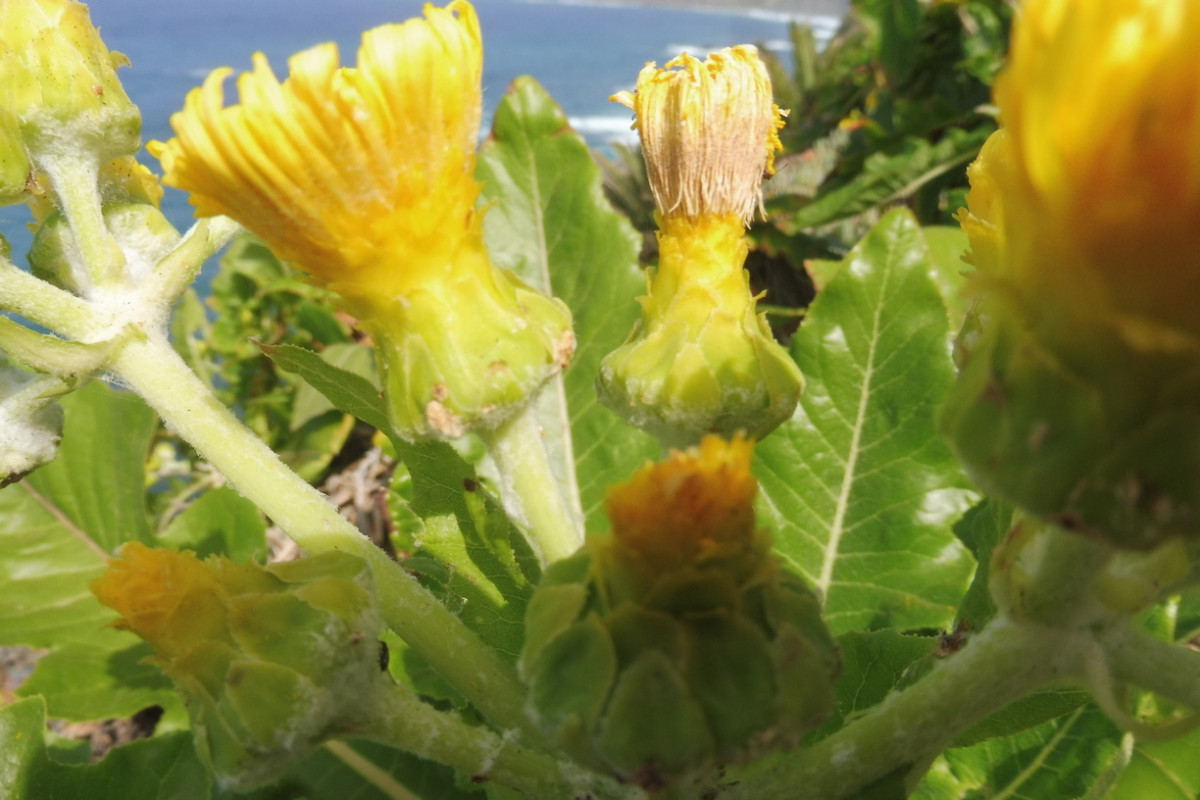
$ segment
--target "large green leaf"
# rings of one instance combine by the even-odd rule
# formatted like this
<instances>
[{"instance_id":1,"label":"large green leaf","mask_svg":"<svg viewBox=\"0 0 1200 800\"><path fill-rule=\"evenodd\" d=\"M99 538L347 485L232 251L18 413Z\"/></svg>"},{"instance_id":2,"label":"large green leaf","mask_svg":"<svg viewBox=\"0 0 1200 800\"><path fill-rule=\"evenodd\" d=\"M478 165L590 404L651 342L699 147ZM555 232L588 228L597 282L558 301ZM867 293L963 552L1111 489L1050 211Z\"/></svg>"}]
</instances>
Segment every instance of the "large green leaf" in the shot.
<instances>
[{"instance_id":1,"label":"large green leaf","mask_svg":"<svg viewBox=\"0 0 1200 800\"><path fill-rule=\"evenodd\" d=\"M456 774L454 770L439 764L422 760L397 749L363 741L337 742L315 750L303 759L276 784L253 792L233 794L215 790L212 795L213 800L370 800L467 800L472 797L481 800L483 794L459 789L456 785Z\"/></svg>"},{"instance_id":2,"label":"large green leaf","mask_svg":"<svg viewBox=\"0 0 1200 800\"><path fill-rule=\"evenodd\" d=\"M640 239L627 221L614 212L602 192L602 177L582 138L570 129L566 115L531 77L516 79L496 110L491 136L481 150L476 174L484 183L482 201L488 204L484 233L494 262L541 290L550 290L571 308L579 347L563 378L545 392L539 410L549 443L554 444L563 486L572 493L577 482L580 501L589 530L606 528L601 502L607 485L626 479L634 468L658 453L657 445L646 435L629 426L597 401L594 384L600 361L626 338L640 312L634 298L646 289L637 261Z\"/></svg>"},{"instance_id":3,"label":"large green leaf","mask_svg":"<svg viewBox=\"0 0 1200 800\"><path fill-rule=\"evenodd\" d=\"M1050 800L1082 798L1099 783L1109 781L1114 768L1118 769L1126 756L1122 752L1122 734L1095 706L1087 706L1068 716L1013 736L988 740L972 747L949 750L938 760L912 796L913 800ZM1144 794L1138 800L1165 800L1169 796Z\"/></svg>"},{"instance_id":4,"label":"large green leaf","mask_svg":"<svg viewBox=\"0 0 1200 800\"><path fill-rule=\"evenodd\" d=\"M45 708L36 697L0 709L0 797L16 800L123 800L128 797L143 800L207 800L209 793L209 777L196 757L190 735L182 732L141 740L113 749L95 765L69 765L58 763L51 758L43 739L45 728Z\"/></svg>"},{"instance_id":5,"label":"large green leaf","mask_svg":"<svg viewBox=\"0 0 1200 800\"><path fill-rule=\"evenodd\" d=\"M827 734L840 728L848 718L880 702L901 683L910 667L930 655L936 645L935 637L905 636L893 630L865 632L850 632L838 637L837 642L842 658L842 675L835 687L838 701L834 714L821 730L820 734Z\"/></svg>"},{"instance_id":6,"label":"large green leaf","mask_svg":"<svg viewBox=\"0 0 1200 800\"><path fill-rule=\"evenodd\" d=\"M791 347L807 382L796 416L758 446L756 472L761 480L760 519L775 528L777 548L787 561L825 595L826 620L835 633L862 629L948 627L974 569L974 561L950 528L974 497L956 461L934 430L935 411L954 374L949 352L946 310L929 274L928 253L922 231L910 214L899 210L886 216L853 251L813 304Z\"/></svg>"},{"instance_id":7,"label":"large green leaf","mask_svg":"<svg viewBox=\"0 0 1200 800\"><path fill-rule=\"evenodd\" d=\"M129 715L149 705L171 703L174 696L160 672L139 662L150 653L136 636L107 627L116 616L95 599L87 585L102 573L107 555L125 540L150 538L143 502L144 483L143 466L155 415L135 396L94 383L62 400L66 415L63 445L57 460L21 482L0 490L0 579L6 596L0 606L0 643L55 649L41 660L22 693L42 692L54 716L78 720Z\"/></svg>"}]
</instances>

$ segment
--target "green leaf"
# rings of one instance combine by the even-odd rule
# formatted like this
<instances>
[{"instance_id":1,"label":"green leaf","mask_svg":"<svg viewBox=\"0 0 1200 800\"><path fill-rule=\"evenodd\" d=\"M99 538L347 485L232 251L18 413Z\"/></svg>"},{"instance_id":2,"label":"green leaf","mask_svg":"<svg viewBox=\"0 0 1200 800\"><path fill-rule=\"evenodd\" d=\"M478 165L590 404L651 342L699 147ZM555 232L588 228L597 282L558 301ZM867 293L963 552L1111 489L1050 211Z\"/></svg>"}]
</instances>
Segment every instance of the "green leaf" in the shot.
<instances>
[{"instance_id":1,"label":"green leaf","mask_svg":"<svg viewBox=\"0 0 1200 800\"><path fill-rule=\"evenodd\" d=\"M947 344L947 317L938 292L930 278L928 248L912 215L899 210L886 216L848 256L842 268L817 297L791 346L807 382L796 416L758 446L756 472L761 481L760 520L774 527L778 552L825 595L825 618L834 634L854 629L909 628L948 628L974 569L974 560L950 530L973 496L958 464L934 430L935 411L954 375Z\"/></svg>"},{"instance_id":2,"label":"green leaf","mask_svg":"<svg viewBox=\"0 0 1200 800\"><path fill-rule=\"evenodd\" d=\"M540 574L538 562L523 535L513 526L502 507L473 468L445 442L410 444L393 440L403 465L397 468L389 498L395 513L415 514L421 521L420 526L397 525L396 547L405 569L413 572L489 644L516 661L524 636L523 622L525 605Z\"/></svg>"},{"instance_id":3,"label":"green leaf","mask_svg":"<svg viewBox=\"0 0 1200 800\"><path fill-rule=\"evenodd\" d=\"M952 749L944 753L912 795L913 800L1036 800L1080 798L1088 793L1096 783L1107 779L1113 766L1122 760L1122 734L1098 709L1089 705L1064 718L1052 721L1014 736L992 739L968 748ZM1160 795L1146 794L1138 798L1160 800Z\"/></svg>"},{"instance_id":4,"label":"green leaf","mask_svg":"<svg viewBox=\"0 0 1200 800\"><path fill-rule=\"evenodd\" d=\"M373 351L370 347L357 343L337 343L325 347L319 354L322 362L365 378L376 386L378 382ZM306 382L297 389L292 408L292 415L288 426L294 431L307 422L333 409L351 413L346 409L335 406L331 400L311 384ZM376 397L380 393L376 388Z\"/></svg>"},{"instance_id":5,"label":"green leaf","mask_svg":"<svg viewBox=\"0 0 1200 800\"><path fill-rule=\"evenodd\" d=\"M989 590L990 560L993 549L1005 539L1013 525L1013 508L1006 503L991 498L987 498L971 509L955 524L953 530L966 547L972 552L978 564L975 577L961 603L958 618L969 630L978 631L996 614L996 607Z\"/></svg>"},{"instance_id":6,"label":"green leaf","mask_svg":"<svg viewBox=\"0 0 1200 800\"><path fill-rule=\"evenodd\" d=\"M838 701L834 715L821 730L823 736L840 728L848 718L879 703L899 685L910 667L932 654L937 640L933 637L907 636L893 630L866 633L852 632L838 636L837 642L842 658L842 673L835 687Z\"/></svg>"},{"instance_id":7,"label":"green leaf","mask_svg":"<svg viewBox=\"0 0 1200 800\"><path fill-rule=\"evenodd\" d=\"M275 346L259 343L258 347L282 369L296 374L327 398L334 407L357 418L378 429L387 432L391 430L384 402L378 386L355 372L327 362L316 352L292 345Z\"/></svg>"},{"instance_id":8,"label":"green leaf","mask_svg":"<svg viewBox=\"0 0 1200 800\"><path fill-rule=\"evenodd\" d=\"M907 136L895 144L872 153L863 162L861 170L824 184L818 196L792 213L780 218L780 227L787 232L796 232L858 214L878 206L886 206L907 198L928 182L954 169L962 167L974 158L992 129L988 124L970 130L951 128L937 143L920 136Z\"/></svg>"},{"instance_id":9,"label":"green leaf","mask_svg":"<svg viewBox=\"0 0 1200 800\"><path fill-rule=\"evenodd\" d=\"M200 559L211 555L223 555L241 563L264 560L267 552L265 533L266 523L255 505L228 486L213 489L205 493L168 524L159 537L159 545L194 551Z\"/></svg>"},{"instance_id":10,"label":"green leaf","mask_svg":"<svg viewBox=\"0 0 1200 800\"><path fill-rule=\"evenodd\" d=\"M109 800L132 798L140 800L207 800L210 791L208 775L196 757L190 734L181 732L137 741L111 750L100 762L90 765L64 765L51 760L44 741L45 709L39 699L30 699L0 709L0 778L0 796L17 800Z\"/></svg>"},{"instance_id":11,"label":"green leaf","mask_svg":"<svg viewBox=\"0 0 1200 800\"><path fill-rule=\"evenodd\" d=\"M72 721L86 721L128 717L143 709L156 705L170 710L180 719L183 715L183 708L170 681L159 668L144 662L153 654L151 648L140 640L130 646L124 636L118 641L128 646L119 650L95 646L69 645L54 650L39 660L32 675L15 693L21 697L43 696L49 714L55 718Z\"/></svg>"},{"instance_id":12,"label":"green leaf","mask_svg":"<svg viewBox=\"0 0 1200 800\"><path fill-rule=\"evenodd\" d=\"M1110 793L1105 796L1107 800L1194 800L1200 796L1200 758L1196 757L1200 749L1200 730L1193 731L1173 740L1158 742L1138 742L1127 765Z\"/></svg>"},{"instance_id":13,"label":"green leaf","mask_svg":"<svg viewBox=\"0 0 1200 800\"><path fill-rule=\"evenodd\" d=\"M440 764L422 760L397 749L365 741L336 742L313 751L275 785L249 793L230 794L214 790L212 800L373 800L480 800L482 794L457 788L455 771Z\"/></svg>"},{"instance_id":14,"label":"green leaf","mask_svg":"<svg viewBox=\"0 0 1200 800\"><path fill-rule=\"evenodd\" d=\"M124 541L135 540L150 544L152 540L144 499L145 487L144 464L157 417L136 395L111 389L99 381L95 381L61 400L66 416L62 445L55 461L32 474L27 480L26 491L32 490L44 498L54 498L54 510L105 552L111 552Z\"/></svg>"},{"instance_id":15,"label":"green leaf","mask_svg":"<svg viewBox=\"0 0 1200 800\"><path fill-rule=\"evenodd\" d=\"M550 289L572 309L578 346L573 362L562 378L544 392L538 410L564 488L573 495L576 484L589 531L608 528L601 504L608 485L625 480L638 465L658 455L657 443L598 403L593 385L602 359L625 339L641 313L633 297L645 292L645 280L636 262L641 239L626 220L614 212L603 194L601 175L582 138L570 129L566 115L531 77L516 79L495 112L492 134L479 153L477 176L484 184L481 202L488 206L484 232L493 261L543 291Z\"/></svg>"},{"instance_id":16,"label":"green leaf","mask_svg":"<svg viewBox=\"0 0 1200 800\"><path fill-rule=\"evenodd\" d=\"M967 747L990 739L1013 735L1077 710L1091 701L1090 693L1082 690L1059 690L1051 689L1036 692L1015 702L991 715L956 738L952 746Z\"/></svg>"},{"instance_id":17,"label":"green leaf","mask_svg":"<svg viewBox=\"0 0 1200 800\"><path fill-rule=\"evenodd\" d=\"M931 277L937 285L948 311L951 333L957 332L965 317L969 304L964 291L965 273L972 269L962 258L969 249L969 244L965 233L957 226L934 225L923 228L930 254Z\"/></svg>"},{"instance_id":18,"label":"green leaf","mask_svg":"<svg viewBox=\"0 0 1200 800\"><path fill-rule=\"evenodd\" d=\"M151 539L143 505L143 466L154 416L137 397L94 383L62 400L66 413L65 440L58 459L29 478L0 491L0 576L6 598L0 605L0 643L55 649L40 661L21 694L43 693L54 716L76 720L127 716L147 706L171 704L175 696L156 668L139 663L148 653L135 635L108 627L116 616L92 596L87 585L103 572L109 552L128 539Z\"/></svg>"}]
</instances>

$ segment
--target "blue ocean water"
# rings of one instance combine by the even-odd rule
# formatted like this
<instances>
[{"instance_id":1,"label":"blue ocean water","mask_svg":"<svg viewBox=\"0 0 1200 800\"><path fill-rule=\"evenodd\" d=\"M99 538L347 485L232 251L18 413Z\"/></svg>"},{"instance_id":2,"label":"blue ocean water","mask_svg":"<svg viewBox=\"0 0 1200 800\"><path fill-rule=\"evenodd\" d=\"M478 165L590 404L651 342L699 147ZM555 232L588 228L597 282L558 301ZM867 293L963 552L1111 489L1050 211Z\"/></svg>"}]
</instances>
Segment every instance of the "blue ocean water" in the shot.
<instances>
[{"instance_id":1,"label":"blue ocean water","mask_svg":"<svg viewBox=\"0 0 1200 800\"><path fill-rule=\"evenodd\" d=\"M683 50L699 55L737 43L762 43L778 51L786 50L789 14L743 10L719 12L640 6L615 6L556 0L473 0L481 20L485 46L484 93L486 130L492 110L513 78L527 73L538 79L565 110L575 128L596 148L613 139L631 141L629 110L608 101L615 91L633 88L638 72L646 61L664 62ZM286 73L286 58L301 49L329 40L338 42L343 62L352 64L363 29L421 14L421 0L358 0L340 4L325 0L207 0L200 2L154 2L150 0L92 0L90 13L109 47L127 54L133 64L119 73L127 92L143 113L143 141L170 138L169 115L182 107L185 95L215 67L228 66L239 72L249 69L252 52L263 51L281 79ZM14 259L20 264L29 242L23 209L0 209L0 230L12 243ZM192 224L191 211L182 193L168 189L163 211L181 231ZM822 38L831 34L840 20L829 16L802 16ZM226 86L228 103L237 99L232 79ZM146 163L156 170L158 164L143 154Z\"/></svg>"}]
</instances>

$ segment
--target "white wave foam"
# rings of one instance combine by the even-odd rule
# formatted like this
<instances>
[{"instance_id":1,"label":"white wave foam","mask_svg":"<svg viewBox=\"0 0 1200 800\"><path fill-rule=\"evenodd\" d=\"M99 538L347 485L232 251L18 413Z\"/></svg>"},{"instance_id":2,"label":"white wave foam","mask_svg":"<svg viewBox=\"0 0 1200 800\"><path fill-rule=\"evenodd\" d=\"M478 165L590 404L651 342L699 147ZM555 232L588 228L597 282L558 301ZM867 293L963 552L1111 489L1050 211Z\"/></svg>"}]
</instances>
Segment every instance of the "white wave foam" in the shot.
<instances>
[{"instance_id":1,"label":"white wave foam","mask_svg":"<svg viewBox=\"0 0 1200 800\"><path fill-rule=\"evenodd\" d=\"M631 128L631 118L627 115L618 116L604 115L586 115L569 117L569 122L572 128L586 137L602 138L606 141L636 142L637 138L637 132Z\"/></svg>"}]
</instances>

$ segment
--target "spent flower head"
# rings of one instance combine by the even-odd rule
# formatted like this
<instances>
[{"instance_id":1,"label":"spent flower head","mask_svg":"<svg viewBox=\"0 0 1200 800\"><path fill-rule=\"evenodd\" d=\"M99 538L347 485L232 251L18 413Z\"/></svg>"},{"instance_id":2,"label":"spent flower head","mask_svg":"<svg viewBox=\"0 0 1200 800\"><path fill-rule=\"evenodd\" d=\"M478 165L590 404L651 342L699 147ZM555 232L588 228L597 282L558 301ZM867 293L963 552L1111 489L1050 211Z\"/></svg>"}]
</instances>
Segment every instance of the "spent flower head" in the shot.
<instances>
[{"instance_id":1,"label":"spent flower head","mask_svg":"<svg viewBox=\"0 0 1200 800\"><path fill-rule=\"evenodd\" d=\"M767 71L752 46L740 46L716 52L702 62L684 53L659 70L652 62L640 72L635 94L621 93L612 98L634 109L658 214L659 264L648 276L648 295L641 299L643 315L627 341L603 361L597 386L602 400L637 426L647 429L667 445L691 445L708 433L765 435L793 413L802 385L800 373L787 353L775 342L764 318L758 314L743 265L748 251L744 228L761 202L761 179L772 167L783 115L774 104Z\"/></svg>"},{"instance_id":2,"label":"spent flower head","mask_svg":"<svg viewBox=\"0 0 1200 800\"><path fill-rule=\"evenodd\" d=\"M753 46L741 45L710 54L704 62L684 52L660 68L650 61L639 74L635 93L621 92L611 98L633 110L647 164L647 172L659 213L665 216L735 213L748 223L755 209L761 207L761 176L773 172L774 155L782 146L777 133L784 123L783 114L774 102L769 75Z\"/></svg>"}]
</instances>

